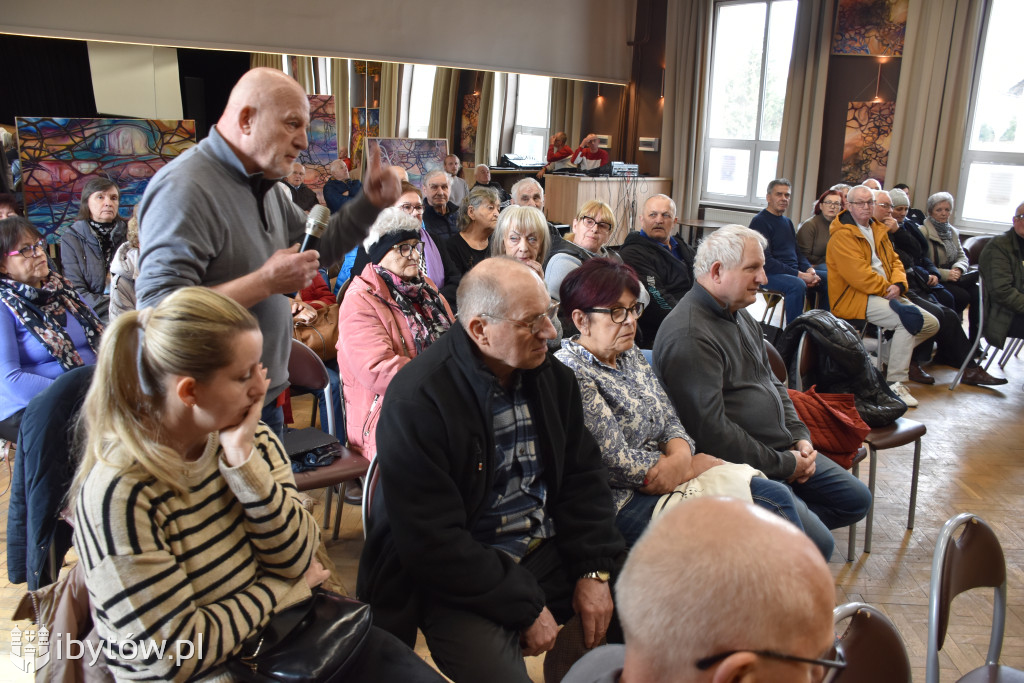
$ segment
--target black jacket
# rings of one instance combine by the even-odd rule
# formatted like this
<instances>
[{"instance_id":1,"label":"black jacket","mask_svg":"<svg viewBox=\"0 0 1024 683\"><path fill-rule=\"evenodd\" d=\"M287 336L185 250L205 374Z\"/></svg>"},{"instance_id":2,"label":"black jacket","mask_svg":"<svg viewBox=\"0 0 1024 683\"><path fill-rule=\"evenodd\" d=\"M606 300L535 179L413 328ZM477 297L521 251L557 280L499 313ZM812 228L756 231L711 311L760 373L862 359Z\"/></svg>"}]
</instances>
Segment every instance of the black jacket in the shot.
<instances>
[{"instance_id":1,"label":"black jacket","mask_svg":"<svg viewBox=\"0 0 1024 683\"><path fill-rule=\"evenodd\" d=\"M651 302L638 322L642 338L639 345L643 348L651 348L663 320L694 284L693 267L695 251L683 241L678 242L684 260L677 259L670 250L657 244L639 232L630 232L618 252L622 260L637 271L640 281L650 294Z\"/></svg>"},{"instance_id":2,"label":"black jacket","mask_svg":"<svg viewBox=\"0 0 1024 683\"><path fill-rule=\"evenodd\" d=\"M442 216L428 203L424 202L423 224L425 229L439 247L443 242L459 233L457 222L459 207L450 200L446 206L447 213Z\"/></svg>"},{"instance_id":3,"label":"black jacket","mask_svg":"<svg viewBox=\"0 0 1024 683\"><path fill-rule=\"evenodd\" d=\"M417 593L472 612L516 631L532 624L545 605L545 595L532 574L504 553L474 540L470 531L479 520L492 487L494 448L491 399L497 380L478 357L474 345L459 323L395 375L385 396L377 431L379 487L374 498L358 574L357 595L373 606L375 623L410 643L415 639ZM548 490L547 511L555 522L555 542L570 577L597 570L614 571L625 544L614 524L615 508L598 446L585 427L580 394L575 374L551 356L538 368L522 372L522 385L534 419Z\"/></svg>"},{"instance_id":4,"label":"black jacket","mask_svg":"<svg viewBox=\"0 0 1024 683\"><path fill-rule=\"evenodd\" d=\"M921 284L926 282L929 275L940 277L940 273L928 256L929 252L928 241L920 231L919 227L908 218L898 230L889 233L890 240L907 273L909 287L916 290L921 288ZM912 270L917 276L910 276Z\"/></svg>"}]
</instances>

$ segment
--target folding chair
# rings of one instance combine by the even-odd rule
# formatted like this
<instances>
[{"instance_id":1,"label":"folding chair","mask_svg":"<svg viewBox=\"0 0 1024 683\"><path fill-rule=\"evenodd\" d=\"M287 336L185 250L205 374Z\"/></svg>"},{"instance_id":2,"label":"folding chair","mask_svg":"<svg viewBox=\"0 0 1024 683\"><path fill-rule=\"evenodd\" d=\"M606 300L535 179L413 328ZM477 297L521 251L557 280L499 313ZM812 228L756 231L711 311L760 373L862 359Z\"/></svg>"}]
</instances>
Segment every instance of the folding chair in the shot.
<instances>
[{"instance_id":1,"label":"folding chair","mask_svg":"<svg viewBox=\"0 0 1024 683\"><path fill-rule=\"evenodd\" d=\"M840 683L907 683L912 679L909 659L901 634L891 620L875 607L861 602L850 602L835 608L833 613L836 633L841 633L837 638L837 645L842 649L847 665L833 680ZM849 619L846 629L841 631L840 624Z\"/></svg>"}]
</instances>

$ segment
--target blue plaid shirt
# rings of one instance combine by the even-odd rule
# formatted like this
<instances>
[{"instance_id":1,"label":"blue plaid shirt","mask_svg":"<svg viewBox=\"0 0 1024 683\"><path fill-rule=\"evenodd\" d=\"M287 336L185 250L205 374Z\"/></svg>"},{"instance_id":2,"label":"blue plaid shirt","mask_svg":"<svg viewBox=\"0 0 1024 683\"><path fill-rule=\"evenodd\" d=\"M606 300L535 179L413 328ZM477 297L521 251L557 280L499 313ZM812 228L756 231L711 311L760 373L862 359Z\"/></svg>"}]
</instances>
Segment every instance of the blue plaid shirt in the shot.
<instances>
[{"instance_id":1,"label":"blue plaid shirt","mask_svg":"<svg viewBox=\"0 0 1024 683\"><path fill-rule=\"evenodd\" d=\"M537 436L529 408L522 391L521 383L517 376L515 386L508 393L496 381L492 388L492 420L495 442L495 463L494 484L487 501L486 510L474 529L474 537L507 553L518 561L524 557L537 541L554 536L554 523L546 514L547 485L543 478L543 467L538 455Z\"/></svg>"}]
</instances>

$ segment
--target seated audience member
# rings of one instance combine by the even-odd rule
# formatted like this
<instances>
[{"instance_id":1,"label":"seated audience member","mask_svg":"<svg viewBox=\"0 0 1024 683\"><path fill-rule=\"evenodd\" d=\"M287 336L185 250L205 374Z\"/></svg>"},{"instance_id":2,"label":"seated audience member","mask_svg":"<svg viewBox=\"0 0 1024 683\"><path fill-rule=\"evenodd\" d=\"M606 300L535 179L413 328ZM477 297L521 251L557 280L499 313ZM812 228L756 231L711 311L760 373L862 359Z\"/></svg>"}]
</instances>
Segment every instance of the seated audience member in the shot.
<instances>
[{"instance_id":1,"label":"seated audience member","mask_svg":"<svg viewBox=\"0 0 1024 683\"><path fill-rule=\"evenodd\" d=\"M844 183L837 183L830 188L830 190L837 191L842 195L844 201L844 205L843 209L845 210L846 207L845 202L847 201L848 193L852 186Z\"/></svg>"},{"instance_id":2,"label":"seated audience member","mask_svg":"<svg viewBox=\"0 0 1024 683\"><path fill-rule=\"evenodd\" d=\"M485 186L473 186L459 210L459 233L445 242L442 247L446 252L451 271L446 270L445 286L442 291L454 310L457 310L457 290L462 277L477 264L489 256L490 238L497 225L499 213L499 196L492 188Z\"/></svg>"},{"instance_id":3,"label":"seated audience member","mask_svg":"<svg viewBox=\"0 0 1024 683\"><path fill-rule=\"evenodd\" d=\"M837 317L852 320L863 320L893 332L889 353L886 378L894 392L910 407L916 407L918 402L903 383L908 380L910 363L914 347L935 335L940 325L934 316L911 303L904 295L908 288L906 274L889 238L886 226L873 218L874 201L872 191L860 185L850 190L848 201L849 208L834 219L827 251L827 266L832 283L830 290L832 310Z\"/></svg>"},{"instance_id":4,"label":"seated audience member","mask_svg":"<svg viewBox=\"0 0 1024 683\"><path fill-rule=\"evenodd\" d=\"M119 314L136 308L135 281L139 273L138 263L139 255L139 227L137 213L133 213L127 224L126 239L116 250L112 259L110 267L110 285L109 320L113 320Z\"/></svg>"},{"instance_id":5,"label":"seated audience member","mask_svg":"<svg viewBox=\"0 0 1024 683\"><path fill-rule=\"evenodd\" d=\"M708 498L676 506L657 519L632 550L614 589L626 645L605 645L587 654L568 672L562 683L683 683L743 681L757 683L830 680L832 674L845 666L844 659L836 655L832 612L835 598L831 572L806 538L792 526L748 504L721 498Z\"/></svg>"},{"instance_id":6,"label":"seated audience member","mask_svg":"<svg viewBox=\"0 0 1024 683\"><path fill-rule=\"evenodd\" d=\"M597 134L591 133L582 140L580 144L571 157L570 162L581 170L585 171L595 169L605 165L609 163L609 156L607 151L599 148L600 142Z\"/></svg>"},{"instance_id":7,"label":"seated audience member","mask_svg":"<svg viewBox=\"0 0 1024 683\"><path fill-rule=\"evenodd\" d=\"M816 271L827 271L825 260L827 243L829 239L831 222L843 209L845 200L840 192L835 190L827 190L816 200L813 211L813 216L801 223L796 232L796 245L800 255L804 257Z\"/></svg>"},{"instance_id":8,"label":"seated audience member","mask_svg":"<svg viewBox=\"0 0 1024 683\"><path fill-rule=\"evenodd\" d=\"M618 512L615 522L630 547L648 525L660 497L723 461L705 453L697 453L654 372L633 341L644 307L639 301L640 286L632 267L605 259L591 259L567 276L561 287L561 306L570 311L579 334L563 341L555 356L575 373L581 389L585 423L600 447ZM757 477L750 479L749 491L754 501L800 525L790 489L780 483Z\"/></svg>"},{"instance_id":9,"label":"seated audience member","mask_svg":"<svg viewBox=\"0 0 1024 683\"><path fill-rule=\"evenodd\" d=\"M878 191L882 189L881 183L876 179L870 177L862 181L861 185L870 189L874 191Z\"/></svg>"},{"instance_id":10,"label":"seated audience member","mask_svg":"<svg viewBox=\"0 0 1024 683\"><path fill-rule=\"evenodd\" d=\"M281 180L289 189L292 199L299 208L308 213L311 209L319 203L318 199L315 192L304 184L306 169L302 163L294 162L290 174Z\"/></svg>"},{"instance_id":11,"label":"seated audience member","mask_svg":"<svg viewBox=\"0 0 1024 683\"><path fill-rule=\"evenodd\" d=\"M348 148L343 147L338 150L338 158L342 160L346 165L349 171L353 170L355 165L354 161L350 157Z\"/></svg>"},{"instance_id":12,"label":"seated audience member","mask_svg":"<svg viewBox=\"0 0 1024 683\"><path fill-rule=\"evenodd\" d=\"M350 168L343 159L335 159L327 166L332 178L325 183L323 190L324 200L331 213L335 213L345 204L356 196L361 191L361 182L350 177Z\"/></svg>"},{"instance_id":13,"label":"seated audience member","mask_svg":"<svg viewBox=\"0 0 1024 683\"><path fill-rule=\"evenodd\" d=\"M512 187L511 193L514 205L538 208L543 214L545 204L543 187L535 179L527 177L517 181ZM561 242L562 238L556 226L547 220L546 223L550 238L549 242L551 247Z\"/></svg>"},{"instance_id":14,"label":"seated audience member","mask_svg":"<svg viewBox=\"0 0 1024 683\"><path fill-rule=\"evenodd\" d=\"M256 319L239 304L207 288L191 287L175 291L154 308L123 313L112 325L103 343L96 373L106 381L92 383L83 408L86 451L71 492L77 529L103 529L103 534L76 534L74 540L91 602L98 635L110 654L107 663L118 678L147 677L160 680L227 679L226 662L279 611L305 599L330 575L313 555L320 544L319 526L297 497L289 458L270 429L258 421L269 380L261 362L262 338ZM202 633L204 656L178 659L149 656L125 657L117 645L140 635L168 643ZM410 652L389 635L373 629L368 643L387 644L408 664Z\"/></svg>"},{"instance_id":15,"label":"seated audience member","mask_svg":"<svg viewBox=\"0 0 1024 683\"><path fill-rule=\"evenodd\" d=\"M909 201L902 191L895 189L887 193L883 191L876 193L875 218L884 224L888 230L890 240L904 268L908 284L905 295L912 303L933 315L939 321L939 329L935 336L915 347L908 372L910 380L925 384L933 384L936 380L920 366L931 359L934 341L937 348L936 361L959 369L970 353L972 343L963 331L961 318L938 298L936 292L946 292L938 282L937 270L927 257L928 243L913 222L905 218ZM991 376L972 359L968 364L962 379L966 385L1004 385L1008 380ZM885 207L891 203L891 210Z\"/></svg>"},{"instance_id":16,"label":"seated audience member","mask_svg":"<svg viewBox=\"0 0 1024 683\"><path fill-rule=\"evenodd\" d=\"M598 446L584 426L579 387L571 371L548 356L546 343L556 334L550 320L556 310L535 271L509 258L491 258L466 274L459 288L460 313L450 331L399 372L385 397L377 432L380 495L374 497L359 572L358 594L373 606L375 623L412 644L419 626L437 666L453 681L529 682L523 658L552 649L560 623L579 613L586 647L594 647L607 634L614 612L608 581L623 559L624 543L614 524L615 510Z\"/></svg>"},{"instance_id":17,"label":"seated audience member","mask_svg":"<svg viewBox=\"0 0 1024 683\"><path fill-rule=\"evenodd\" d=\"M474 187L480 186L485 187L489 187L495 191L499 197L499 209L503 210L512 203L512 197L498 181L492 179L490 168L485 164L479 164L475 170L475 182Z\"/></svg>"},{"instance_id":18,"label":"seated audience member","mask_svg":"<svg viewBox=\"0 0 1024 683\"><path fill-rule=\"evenodd\" d=\"M907 216L918 226L923 225L925 218L924 212L918 209L912 208L908 208ZM908 206L912 205L912 195L911 188L906 183L899 183L894 186L894 189L898 189L902 191L906 194L909 203Z\"/></svg>"},{"instance_id":19,"label":"seated audience member","mask_svg":"<svg viewBox=\"0 0 1024 683\"><path fill-rule=\"evenodd\" d=\"M16 198L12 194L2 193L0 196L0 220L10 217L19 215Z\"/></svg>"},{"instance_id":20,"label":"seated audience member","mask_svg":"<svg viewBox=\"0 0 1024 683\"><path fill-rule=\"evenodd\" d=\"M425 201L423 216L424 227L439 247L448 239L458 234L458 216L460 205L449 201L450 191L447 175L443 169L436 169L426 173L422 179L422 188Z\"/></svg>"},{"instance_id":21,"label":"seated audience member","mask_svg":"<svg viewBox=\"0 0 1024 683\"><path fill-rule=\"evenodd\" d=\"M1024 338L1024 203L1017 206L1012 219L1012 229L992 239L982 252L979 265L985 288L985 338L990 344L1003 349L1007 338Z\"/></svg>"},{"instance_id":22,"label":"seated audience member","mask_svg":"<svg viewBox=\"0 0 1024 683\"><path fill-rule=\"evenodd\" d=\"M543 171L553 171L568 167L571 165L570 159L573 155L573 149L567 145L567 136L565 132L559 131L550 138L546 159L548 164Z\"/></svg>"},{"instance_id":23,"label":"seated audience member","mask_svg":"<svg viewBox=\"0 0 1024 683\"><path fill-rule=\"evenodd\" d=\"M454 319L451 309L432 281L421 273L422 247L417 220L396 207L383 210L364 242L370 261L349 287L340 308L339 323L338 363L343 384L349 442L371 460L376 455L376 427L385 391L397 372L450 328Z\"/></svg>"},{"instance_id":24,"label":"seated audience member","mask_svg":"<svg viewBox=\"0 0 1024 683\"><path fill-rule=\"evenodd\" d=\"M969 261L963 249L957 229L948 222L952 214L954 200L951 194L943 191L930 196L927 201L927 211L929 215L924 221L921 232L929 242L929 256L938 269L940 281L954 298L954 309L961 317L965 308L978 302L978 291L977 276L973 273L968 273ZM971 307L968 315L970 335L973 340L977 332L977 305Z\"/></svg>"},{"instance_id":25,"label":"seated audience member","mask_svg":"<svg viewBox=\"0 0 1024 683\"><path fill-rule=\"evenodd\" d=\"M791 193L791 183L784 179L775 179L768 184L766 199L768 205L751 220L750 227L764 236L768 245L765 249L765 271L767 275L767 288L782 292L785 298L785 322L789 324L803 313L808 288L816 288L817 293L825 295L816 297L822 302L819 306L827 309L827 281L826 269L815 269L797 249L796 234L792 221L783 214L788 209Z\"/></svg>"},{"instance_id":26,"label":"seated audience member","mask_svg":"<svg viewBox=\"0 0 1024 683\"><path fill-rule=\"evenodd\" d=\"M665 317L691 288L693 284L692 272L694 251L689 245L671 236L675 226L676 205L671 198L661 193L649 198L644 204L640 218L641 231L629 233L619 251L620 258L635 270L644 288L649 295L650 304L645 316L638 321L641 333L640 346L647 349L651 348L659 328Z\"/></svg>"},{"instance_id":27,"label":"seated audience member","mask_svg":"<svg viewBox=\"0 0 1024 683\"><path fill-rule=\"evenodd\" d=\"M125 221L118 216L119 192L117 185L107 178L95 177L87 182L82 193L78 219L61 237L60 244L61 262L64 274L74 286L83 300L90 306L103 323L108 319L110 266L114 253L126 237L127 227Z\"/></svg>"},{"instance_id":28,"label":"seated audience member","mask_svg":"<svg viewBox=\"0 0 1024 683\"><path fill-rule=\"evenodd\" d=\"M539 209L528 206L513 206L500 213L495 231L491 238L490 255L513 257L531 268L543 279L544 275L543 265L549 246L549 236L546 219Z\"/></svg>"},{"instance_id":29,"label":"seated audience member","mask_svg":"<svg viewBox=\"0 0 1024 683\"><path fill-rule=\"evenodd\" d=\"M0 326L0 438L15 442L22 415L29 401L51 384L56 377L73 368L94 363L103 326L68 280L50 267L46 254L46 241L28 220L17 216L0 220Z\"/></svg>"},{"instance_id":30,"label":"seated audience member","mask_svg":"<svg viewBox=\"0 0 1024 683\"><path fill-rule=\"evenodd\" d=\"M560 285L565 276L588 259L598 257L610 258L621 262L621 258L614 252L610 251L605 247L615 229L616 222L614 214L610 206L598 200L589 200L582 205L573 221L571 230L561 242L554 245L545 268L545 281L551 298L558 300Z\"/></svg>"},{"instance_id":31,"label":"seated audience member","mask_svg":"<svg viewBox=\"0 0 1024 683\"><path fill-rule=\"evenodd\" d=\"M741 226L727 226L712 233L699 245L694 265L697 284L667 317L654 343L654 366L684 426L693 437L699 451L713 453L729 461L747 463L775 481L785 481L793 491L802 526L828 559L834 542L829 530L846 526L863 518L870 505L870 493L864 484L826 456L818 458L806 426L800 421L786 388L771 371L760 326L744 309L756 300L757 288L768 280L764 272L764 236Z\"/></svg>"},{"instance_id":32,"label":"seated audience member","mask_svg":"<svg viewBox=\"0 0 1024 683\"><path fill-rule=\"evenodd\" d=\"M460 207L469 189L465 180L458 175L461 171L461 164L458 156L451 154L444 158L444 167L449 184L449 200Z\"/></svg>"}]
</instances>

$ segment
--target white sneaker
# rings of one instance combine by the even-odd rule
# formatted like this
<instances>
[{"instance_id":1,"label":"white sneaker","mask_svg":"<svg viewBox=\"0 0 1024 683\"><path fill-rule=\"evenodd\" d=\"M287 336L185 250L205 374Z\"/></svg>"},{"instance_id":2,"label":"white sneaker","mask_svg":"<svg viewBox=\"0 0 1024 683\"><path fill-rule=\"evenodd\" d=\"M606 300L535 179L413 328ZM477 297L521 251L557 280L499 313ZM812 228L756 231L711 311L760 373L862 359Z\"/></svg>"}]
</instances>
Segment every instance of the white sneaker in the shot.
<instances>
[{"instance_id":1,"label":"white sneaker","mask_svg":"<svg viewBox=\"0 0 1024 683\"><path fill-rule=\"evenodd\" d=\"M914 408L919 406L918 400L913 397L907 387L900 382L896 382L889 386L903 402L910 408Z\"/></svg>"}]
</instances>

